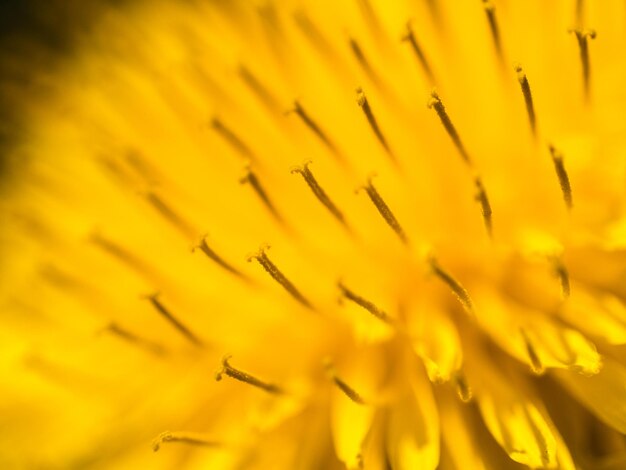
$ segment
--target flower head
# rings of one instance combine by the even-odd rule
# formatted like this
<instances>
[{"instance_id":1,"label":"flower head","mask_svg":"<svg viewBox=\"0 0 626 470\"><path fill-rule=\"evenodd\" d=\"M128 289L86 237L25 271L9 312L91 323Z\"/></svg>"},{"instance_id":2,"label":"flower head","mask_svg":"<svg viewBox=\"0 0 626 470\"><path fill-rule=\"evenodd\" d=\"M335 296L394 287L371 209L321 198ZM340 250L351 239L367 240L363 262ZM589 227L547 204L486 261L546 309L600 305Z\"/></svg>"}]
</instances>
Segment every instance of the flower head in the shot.
<instances>
[{"instance_id":1,"label":"flower head","mask_svg":"<svg viewBox=\"0 0 626 470\"><path fill-rule=\"evenodd\" d=\"M0 459L9 467L180 468L519 468L617 468L624 462L626 423L624 192L626 128L620 117L626 68L616 51L624 40L624 6L581 2L386 2L204 1L183 4L155 0L101 9L95 28L82 34L74 56L45 76L27 68L34 81L45 78L46 93L15 96L26 132L10 146L11 165L0 213L3 245L2 300L4 401Z\"/></svg>"}]
</instances>

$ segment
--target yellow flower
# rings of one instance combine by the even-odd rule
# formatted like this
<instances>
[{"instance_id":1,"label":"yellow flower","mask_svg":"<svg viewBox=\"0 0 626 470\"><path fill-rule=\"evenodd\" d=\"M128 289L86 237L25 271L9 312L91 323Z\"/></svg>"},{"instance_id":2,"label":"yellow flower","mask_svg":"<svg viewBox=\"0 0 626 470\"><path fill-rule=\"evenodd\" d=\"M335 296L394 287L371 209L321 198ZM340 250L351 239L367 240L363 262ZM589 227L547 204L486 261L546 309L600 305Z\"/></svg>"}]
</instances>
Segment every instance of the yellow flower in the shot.
<instances>
[{"instance_id":1,"label":"yellow flower","mask_svg":"<svg viewBox=\"0 0 626 470\"><path fill-rule=\"evenodd\" d=\"M140 1L98 10L96 26L75 36L76 49L51 69L23 66L31 87L10 89L24 130L11 141L0 216L2 242L0 463L3 468L503 469L507 468L616 469L626 466L626 298L625 201L626 149L624 49L626 14L623 2L546 1L234 1L200 0L193 2Z\"/></svg>"}]
</instances>

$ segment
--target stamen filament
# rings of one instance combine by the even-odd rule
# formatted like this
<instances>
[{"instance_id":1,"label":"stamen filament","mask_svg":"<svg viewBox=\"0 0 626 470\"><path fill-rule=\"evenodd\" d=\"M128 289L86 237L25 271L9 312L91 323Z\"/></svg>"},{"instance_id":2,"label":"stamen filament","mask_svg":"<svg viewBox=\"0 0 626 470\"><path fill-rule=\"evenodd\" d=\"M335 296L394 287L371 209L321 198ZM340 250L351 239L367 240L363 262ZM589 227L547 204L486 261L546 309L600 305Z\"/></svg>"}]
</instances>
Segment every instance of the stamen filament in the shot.
<instances>
[{"instance_id":1,"label":"stamen filament","mask_svg":"<svg viewBox=\"0 0 626 470\"><path fill-rule=\"evenodd\" d=\"M485 226L489 236L491 237L493 233L492 212L491 206L485 189L481 179L478 177L475 178L476 193L475 198L480 204L484 222Z\"/></svg>"},{"instance_id":2,"label":"stamen filament","mask_svg":"<svg viewBox=\"0 0 626 470\"><path fill-rule=\"evenodd\" d=\"M162 302L158 300L158 293L147 296L147 298L156 310L178 331L190 342L197 347L203 346L203 342L182 323L164 306Z\"/></svg>"},{"instance_id":3,"label":"stamen filament","mask_svg":"<svg viewBox=\"0 0 626 470\"><path fill-rule=\"evenodd\" d=\"M350 38L349 43L352 51L359 64L366 74L375 85L380 88L381 82L379 77L371 66L359 44L354 38Z\"/></svg>"},{"instance_id":4,"label":"stamen filament","mask_svg":"<svg viewBox=\"0 0 626 470\"><path fill-rule=\"evenodd\" d=\"M265 106L269 111L276 113L280 110L280 105L278 100L258 78L244 65L240 65L238 71L241 78Z\"/></svg>"},{"instance_id":5,"label":"stamen filament","mask_svg":"<svg viewBox=\"0 0 626 470\"><path fill-rule=\"evenodd\" d=\"M249 279L243 273L227 262L212 249L208 244L206 237L203 237L197 246L192 248L192 252L199 249L209 258L221 267L232 274L238 277L247 280Z\"/></svg>"},{"instance_id":6,"label":"stamen filament","mask_svg":"<svg viewBox=\"0 0 626 470\"><path fill-rule=\"evenodd\" d=\"M155 438L152 444L153 451L155 452L159 451L162 443L179 442L198 446L215 447L223 445L217 441L209 440L198 434L185 432L177 432L165 431Z\"/></svg>"},{"instance_id":7,"label":"stamen filament","mask_svg":"<svg viewBox=\"0 0 626 470\"><path fill-rule=\"evenodd\" d=\"M317 50L319 54L323 56L332 63L337 64L341 63L337 56L336 52L333 48L331 43L327 40L320 30L304 10L297 10L293 16L296 24L313 47Z\"/></svg>"},{"instance_id":8,"label":"stamen filament","mask_svg":"<svg viewBox=\"0 0 626 470\"><path fill-rule=\"evenodd\" d=\"M563 298L566 299L570 296L571 291L571 287L569 273L566 267L563 262L558 256L553 256L552 260L554 272L557 278L559 279Z\"/></svg>"},{"instance_id":9,"label":"stamen filament","mask_svg":"<svg viewBox=\"0 0 626 470\"><path fill-rule=\"evenodd\" d=\"M303 122L323 143L326 147L338 157L342 157L341 156L337 148L327 135L297 100L294 103L294 108L287 113L294 112Z\"/></svg>"},{"instance_id":10,"label":"stamen filament","mask_svg":"<svg viewBox=\"0 0 626 470\"><path fill-rule=\"evenodd\" d=\"M165 353L165 349L160 345L144 339L139 337L135 334L121 327L117 323L112 322L106 327L106 331L107 331L130 343L140 347L143 347L151 352L160 356Z\"/></svg>"},{"instance_id":11,"label":"stamen filament","mask_svg":"<svg viewBox=\"0 0 626 470\"><path fill-rule=\"evenodd\" d=\"M582 27L584 22L584 13L585 7L584 9L585 0L576 0L576 10L575 14L576 18L576 23L577 27Z\"/></svg>"},{"instance_id":12,"label":"stamen filament","mask_svg":"<svg viewBox=\"0 0 626 470\"><path fill-rule=\"evenodd\" d=\"M523 338L528 356L531 363L531 369L535 374L540 375L545 371L545 369L538 355L536 350L524 328L520 328L520 332Z\"/></svg>"},{"instance_id":13,"label":"stamen filament","mask_svg":"<svg viewBox=\"0 0 626 470\"><path fill-rule=\"evenodd\" d=\"M263 247L256 253L248 258L248 263L254 258L272 278L279 284L297 301L302 305L309 309L314 310L312 305L288 279L269 258L265 252L265 247Z\"/></svg>"},{"instance_id":14,"label":"stamen filament","mask_svg":"<svg viewBox=\"0 0 626 470\"><path fill-rule=\"evenodd\" d=\"M373 7L370 0L358 0L358 3L363 16L368 28L372 35L377 41L379 44L387 38L385 36L379 20Z\"/></svg>"},{"instance_id":15,"label":"stamen filament","mask_svg":"<svg viewBox=\"0 0 626 470\"><path fill-rule=\"evenodd\" d=\"M218 118L213 118L211 122L212 127L233 149L239 153L246 159L251 160L255 160L255 156L254 154L247 144Z\"/></svg>"},{"instance_id":16,"label":"stamen filament","mask_svg":"<svg viewBox=\"0 0 626 470\"><path fill-rule=\"evenodd\" d=\"M145 196L147 200L157 211L165 219L185 236L190 237L194 236L196 234L196 230L180 215L167 203L159 196L152 192L147 192Z\"/></svg>"},{"instance_id":17,"label":"stamen filament","mask_svg":"<svg viewBox=\"0 0 626 470\"><path fill-rule=\"evenodd\" d=\"M391 159L395 161L395 158L390 148L374 115L368 100L363 91L362 88L357 88L357 102L363 111L370 126L375 135Z\"/></svg>"},{"instance_id":18,"label":"stamen filament","mask_svg":"<svg viewBox=\"0 0 626 470\"><path fill-rule=\"evenodd\" d=\"M504 64L504 59L502 47L500 34L495 11L495 6L491 0L483 0L483 5L488 21L491 34L498 59L501 65Z\"/></svg>"},{"instance_id":19,"label":"stamen filament","mask_svg":"<svg viewBox=\"0 0 626 470\"><path fill-rule=\"evenodd\" d=\"M462 306L469 315L474 316L475 313L473 303L466 289L450 274L442 268L433 257L429 261L430 266L434 274L451 289L452 293L457 297Z\"/></svg>"},{"instance_id":20,"label":"stamen filament","mask_svg":"<svg viewBox=\"0 0 626 470\"><path fill-rule=\"evenodd\" d=\"M426 75L428 80L431 85L435 83L435 79L430 65L420 45L419 44L410 22L407 22L407 30L401 39L409 43L421 67Z\"/></svg>"},{"instance_id":21,"label":"stamen filament","mask_svg":"<svg viewBox=\"0 0 626 470\"><path fill-rule=\"evenodd\" d=\"M240 179L240 183L244 184L248 183L272 215L279 223L283 224L284 221L280 214L271 200L268 195L261 183L257 175L252 171L250 167L247 167L245 175Z\"/></svg>"},{"instance_id":22,"label":"stamen filament","mask_svg":"<svg viewBox=\"0 0 626 470\"><path fill-rule=\"evenodd\" d=\"M550 145L549 148L553 161L563 196L567 208L571 210L573 206L572 190L568 175L564 165L563 156L554 146Z\"/></svg>"},{"instance_id":23,"label":"stamen filament","mask_svg":"<svg viewBox=\"0 0 626 470\"><path fill-rule=\"evenodd\" d=\"M222 360L222 366L215 374L216 381L221 381L224 374L234 379L261 389L269 393L278 394L283 394L284 392L280 387L274 384L263 381L253 376L248 373L232 367L228 362L232 356L225 356Z\"/></svg>"},{"instance_id":24,"label":"stamen filament","mask_svg":"<svg viewBox=\"0 0 626 470\"><path fill-rule=\"evenodd\" d=\"M531 90L527 77L520 64L515 66L515 70L518 76L518 80L520 84L524 99L527 111L529 121L533 135L536 136L536 117Z\"/></svg>"},{"instance_id":25,"label":"stamen filament","mask_svg":"<svg viewBox=\"0 0 626 470\"><path fill-rule=\"evenodd\" d=\"M574 34L575 34L579 47L583 78L583 86L585 98L588 100L590 95L590 82L591 78L590 73L589 39L595 39L597 33L593 30L587 30L575 29L569 31Z\"/></svg>"},{"instance_id":26,"label":"stamen filament","mask_svg":"<svg viewBox=\"0 0 626 470\"><path fill-rule=\"evenodd\" d=\"M362 187L366 192L368 196L380 214L388 225L393 230L403 243L408 245L408 238L393 213L373 185L373 184L370 178L365 186Z\"/></svg>"},{"instance_id":27,"label":"stamen filament","mask_svg":"<svg viewBox=\"0 0 626 470\"><path fill-rule=\"evenodd\" d=\"M145 181L149 183L153 183L159 180L159 173L150 162L145 159L139 152L135 151L131 151L126 153L125 158L126 162L132 167L134 171L142 177Z\"/></svg>"},{"instance_id":28,"label":"stamen filament","mask_svg":"<svg viewBox=\"0 0 626 470\"><path fill-rule=\"evenodd\" d=\"M326 371L330 378L337 387L351 400L355 403L361 405L365 405L366 403L359 393L357 392L344 381L337 375L333 362L328 358L325 362L325 367Z\"/></svg>"},{"instance_id":29,"label":"stamen filament","mask_svg":"<svg viewBox=\"0 0 626 470\"><path fill-rule=\"evenodd\" d=\"M375 304L368 300L360 296L349 289L341 282L339 282L338 287L345 298L353 302L369 312L370 313L377 318L386 323L391 323L391 319L386 312L378 308Z\"/></svg>"},{"instance_id":30,"label":"stamen filament","mask_svg":"<svg viewBox=\"0 0 626 470\"><path fill-rule=\"evenodd\" d=\"M452 140L464 161L469 165L471 165L471 160L463 144L459 135L448 114L444 105L436 91L431 91L431 98L428 103L428 108L433 108L439 117L446 131Z\"/></svg>"},{"instance_id":31,"label":"stamen filament","mask_svg":"<svg viewBox=\"0 0 626 470\"><path fill-rule=\"evenodd\" d=\"M148 274L152 269L142 260L127 249L112 241L98 233L93 233L90 237L90 241L92 242L106 253L141 274Z\"/></svg>"},{"instance_id":32,"label":"stamen filament","mask_svg":"<svg viewBox=\"0 0 626 470\"><path fill-rule=\"evenodd\" d=\"M332 201L324 190L319 184L309 168L311 161L305 163L300 167L295 168L290 172L293 174L297 173L301 174L305 181L316 197L331 213L344 227L349 228L343 214Z\"/></svg>"}]
</instances>

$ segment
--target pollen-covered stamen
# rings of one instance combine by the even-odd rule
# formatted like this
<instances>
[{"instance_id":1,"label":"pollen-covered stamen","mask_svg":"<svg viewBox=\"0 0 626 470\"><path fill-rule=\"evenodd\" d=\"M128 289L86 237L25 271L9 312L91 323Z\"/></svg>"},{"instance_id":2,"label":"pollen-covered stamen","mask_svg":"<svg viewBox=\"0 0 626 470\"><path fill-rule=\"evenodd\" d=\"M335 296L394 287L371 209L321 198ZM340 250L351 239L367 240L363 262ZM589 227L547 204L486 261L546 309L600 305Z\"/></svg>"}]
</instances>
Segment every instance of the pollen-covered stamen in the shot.
<instances>
[{"instance_id":1,"label":"pollen-covered stamen","mask_svg":"<svg viewBox=\"0 0 626 470\"><path fill-rule=\"evenodd\" d=\"M410 22L407 22L407 30L401 39L409 43L420 65L424 72L427 77L431 85L435 83L434 73L433 75L432 69L426 57L424 52L419 43L413 30Z\"/></svg>"},{"instance_id":2,"label":"pollen-covered stamen","mask_svg":"<svg viewBox=\"0 0 626 470\"><path fill-rule=\"evenodd\" d=\"M386 140L374 115L368 100L361 88L357 88L357 102L363 111L372 130L379 141L391 159L395 161L395 158Z\"/></svg>"},{"instance_id":3,"label":"pollen-covered stamen","mask_svg":"<svg viewBox=\"0 0 626 470\"><path fill-rule=\"evenodd\" d=\"M569 273L561 258L559 256L555 256L550 258L553 267L553 271L555 275L559 280L561 286L561 290L563 298L566 299L570 296L571 290L570 278Z\"/></svg>"},{"instance_id":4,"label":"pollen-covered stamen","mask_svg":"<svg viewBox=\"0 0 626 470\"><path fill-rule=\"evenodd\" d=\"M472 391L468 384L464 373L460 369L453 374L453 380L456 390L458 396L464 403L468 403L472 399L473 395Z\"/></svg>"},{"instance_id":5,"label":"pollen-covered stamen","mask_svg":"<svg viewBox=\"0 0 626 470\"><path fill-rule=\"evenodd\" d=\"M459 301L466 312L472 316L475 315L473 303L466 289L450 274L441 267L435 258L429 258L429 264L432 271L436 276L450 288L452 292Z\"/></svg>"},{"instance_id":6,"label":"pollen-covered stamen","mask_svg":"<svg viewBox=\"0 0 626 470\"><path fill-rule=\"evenodd\" d=\"M158 293L155 293L146 297L156 310L160 314L182 335L190 342L196 346L202 346L203 342L188 328L175 317L163 304L158 298Z\"/></svg>"},{"instance_id":7,"label":"pollen-covered stamen","mask_svg":"<svg viewBox=\"0 0 626 470\"><path fill-rule=\"evenodd\" d=\"M355 293L349 289L340 281L338 283L338 287L344 297L358 305L370 313L377 318L386 323L391 323L392 319L390 318L388 314L379 308L372 302L366 299Z\"/></svg>"},{"instance_id":8,"label":"pollen-covered stamen","mask_svg":"<svg viewBox=\"0 0 626 470\"><path fill-rule=\"evenodd\" d=\"M352 38L350 38L349 42L351 50L357 61L365 73L376 86L380 87L381 83L379 76L376 73L367 59L362 49L356 40Z\"/></svg>"},{"instance_id":9,"label":"pollen-covered stamen","mask_svg":"<svg viewBox=\"0 0 626 470\"><path fill-rule=\"evenodd\" d=\"M408 239L403 229L389 207L382 198L372 183L371 179L368 179L367 184L362 187L366 192L368 196L380 214L388 225L393 230L403 243L408 245Z\"/></svg>"},{"instance_id":10,"label":"pollen-covered stamen","mask_svg":"<svg viewBox=\"0 0 626 470\"><path fill-rule=\"evenodd\" d=\"M302 305L309 309L314 310L313 306L300 292L278 268L269 258L264 250L270 247L262 247L257 253L247 258L249 263L254 258L272 278L279 284L297 301Z\"/></svg>"},{"instance_id":11,"label":"pollen-covered stamen","mask_svg":"<svg viewBox=\"0 0 626 470\"><path fill-rule=\"evenodd\" d=\"M233 131L228 127L218 118L213 118L211 122L211 127L236 151L243 157L250 160L255 160L255 155L247 144Z\"/></svg>"},{"instance_id":12,"label":"pollen-covered stamen","mask_svg":"<svg viewBox=\"0 0 626 470\"><path fill-rule=\"evenodd\" d=\"M272 394L281 394L285 391L280 387L274 384L266 382L255 377L248 373L232 367L228 362L232 356L228 355L223 358L221 367L215 374L215 381L221 381L224 374L241 382L246 383Z\"/></svg>"},{"instance_id":13,"label":"pollen-covered stamen","mask_svg":"<svg viewBox=\"0 0 626 470\"><path fill-rule=\"evenodd\" d=\"M135 334L121 327L112 321L106 328L107 331L131 344L145 349L159 356L165 354L165 349L160 345L145 339L141 338Z\"/></svg>"},{"instance_id":14,"label":"pollen-covered stamen","mask_svg":"<svg viewBox=\"0 0 626 470\"><path fill-rule=\"evenodd\" d=\"M595 39L597 33L593 30L574 29L569 31L576 36L579 47L583 78L583 87L586 100L589 98L590 88L590 78L591 80L589 49L589 39Z\"/></svg>"},{"instance_id":15,"label":"pollen-covered stamen","mask_svg":"<svg viewBox=\"0 0 626 470\"><path fill-rule=\"evenodd\" d=\"M436 91L431 91L431 98L428 103L428 108L433 108L439 117L446 131L452 140L464 161L471 166L471 160L465 148L457 131L450 118L442 101Z\"/></svg>"},{"instance_id":16,"label":"pollen-covered stamen","mask_svg":"<svg viewBox=\"0 0 626 470\"><path fill-rule=\"evenodd\" d=\"M186 432L177 432L165 431L155 438L152 443L153 452L156 452L160 450L162 444L176 442L194 445L196 446L213 447L217 447L222 445L220 442L208 439L199 434Z\"/></svg>"},{"instance_id":17,"label":"pollen-covered stamen","mask_svg":"<svg viewBox=\"0 0 626 470\"><path fill-rule=\"evenodd\" d=\"M294 103L294 108L287 113L295 113L303 122L323 143L327 148L337 156L340 157L340 153L335 145L328 136L321 128L317 123L303 107L297 100Z\"/></svg>"},{"instance_id":18,"label":"pollen-covered stamen","mask_svg":"<svg viewBox=\"0 0 626 470\"><path fill-rule=\"evenodd\" d=\"M572 210L573 204L572 190L568 174L564 165L563 156L553 145L549 145L549 150L551 154L559 182L563 195L564 201L568 209Z\"/></svg>"},{"instance_id":19,"label":"pollen-covered stamen","mask_svg":"<svg viewBox=\"0 0 626 470\"><path fill-rule=\"evenodd\" d=\"M495 6L491 0L483 0L483 5L488 21L491 34L498 59L501 65L504 63L504 60L502 47L500 33L496 17Z\"/></svg>"},{"instance_id":20,"label":"pollen-covered stamen","mask_svg":"<svg viewBox=\"0 0 626 470\"><path fill-rule=\"evenodd\" d=\"M282 224L285 222L271 200L268 194L261 183L258 177L248 165L245 171L245 175L240 180L240 184L249 184L262 202L277 221Z\"/></svg>"},{"instance_id":21,"label":"pollen-covered stamen","mask_svg":"<svg viewBox=\"0 0 626 470\"><path fill-rule=\"evenodd\" d=\"M301 174L305 181L316 197L331 213L344 227L349 228L343 214L332 201L324 190L320 185L309 168L311 162L309 161L298 167L291 170L292 175L296 173Z\"/></svg>"},{"instance_id":22,"label":"pollen-covered stamen","mask_svg":"<svg viewBox=\"0 0 626 470\"><path fill-rule=\"evenodd\" d=\"M150 191L145 194L146 200L156 209L159 214L184 235L188 237L197 236L196 230L191 225L188 221L187 221L159 196L153 192Z\"/></svg>"},{"instance_id":23,"label":"pollen-covered stamen","mask_svg":"<svg viewBox=\"0 0 626 470\"><path fill-rule=\"evenodd\" d=\"M239 65L238 72L243 81L252 91L265 106L269 110L275 113L279 112L280 108L280 105L278 100L256 76L244 65Z\"/></svg>"},{"instance_id":24,"label":"pollen-covered stamen","mask_svg":"<svg viewBox=\"0 0 626 470\"><path fill-rule=\"evenodd\" d=\"M524 99L530 125L533 135L537 136L536 135L536 116L533 101L532 95L529 83L526 75L521 66L522 65L517 64L514 68L517 73L518 80L520 84Z\"/></svg>"},{"instance_id":25,"label":"pollen-covered stamen","mask_svg":"<svg viewBox=\"0 0 626 470\"><path fill-rule=\"evenodd\" d=\"M525 344L526 351L531 364L531 369L535 374L540 375L546 371L532 342L529 337L528 334L524 328L520 328L520 333L522 337Z\"/></svg>"},{"instance_id":26,"label":"pollen-covered stamen","mask_svg":"<svg viewBox=\"0 0 626 470\"><path fill-rule=\"evenodd\" d=\"M198 244L192 248L192 253L197 249L199 249L209 258L221 267L227 271L231 273L240 278L248 280L247 276L226 261L211 248L208 244L206 237L203 237Z\"/></svg>"},{"instance_id":27,"label":"pollen-covered stamen","mask_svg":"<svg viewBox=\"0 0 626 470\"><path fill-rule=\"evenodd\" d=\"M355 403L361 405L367 404L358 392L357 392L338 376L333 363L332 360L327 358L324 362L324 366L327 373L329 377L338 388L351 400Z\"/></svg>"},{"instance_id":28,"label":"pollen-covered stamen","mask_svg":"<svg viewBox=\"0 0 626 470\"><path fill-rule=\"evenodd\" d=\"M485 189L481 179L476 176L475 181L476 191L475 198L480 204L484 222L486 230L491 237L493 232L492 215L492 211L490 203Z\"/></svg>"}]
</instances>

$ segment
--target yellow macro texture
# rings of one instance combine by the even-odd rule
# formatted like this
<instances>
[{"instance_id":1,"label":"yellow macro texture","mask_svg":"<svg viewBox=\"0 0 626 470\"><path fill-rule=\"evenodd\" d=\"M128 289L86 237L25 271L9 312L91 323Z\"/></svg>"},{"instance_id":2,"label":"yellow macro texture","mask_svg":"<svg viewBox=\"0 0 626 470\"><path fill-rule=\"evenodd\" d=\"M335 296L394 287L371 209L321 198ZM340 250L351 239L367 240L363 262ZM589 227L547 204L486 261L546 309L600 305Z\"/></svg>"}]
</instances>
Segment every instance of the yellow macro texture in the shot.
<instances>
[{"instance_id":1,"label":"yellow macro texture","mask_svg":"<svg viewBox=\"0 0 626 470\"><path fill-rule=\"evenodd\" d=\"M196 0L188 2L152 1L117 2L101 10L94 26L78 35L75 52L45 71L21 62L30 85L12 96L25 129L6 152L0 216L0 469L493 469L546 468L597 470L626 469L626 4L617 0Z\"/></svg>"}]
</instances>

